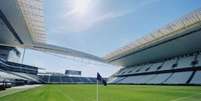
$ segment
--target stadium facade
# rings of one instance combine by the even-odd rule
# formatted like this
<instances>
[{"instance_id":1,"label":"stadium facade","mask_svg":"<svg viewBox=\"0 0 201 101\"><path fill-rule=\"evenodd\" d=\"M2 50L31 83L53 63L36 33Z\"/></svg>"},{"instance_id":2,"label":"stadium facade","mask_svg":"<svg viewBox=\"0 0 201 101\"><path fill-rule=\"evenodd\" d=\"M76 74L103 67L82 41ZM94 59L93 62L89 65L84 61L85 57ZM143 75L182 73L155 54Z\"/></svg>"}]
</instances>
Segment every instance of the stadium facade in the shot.
<instances>
[{"instance_id":1,"label":"stadium facade","mask_svg":"<svg viewBox=\"0 0 201 101\"><path fill-rule=\"evenodd\" d=\"M104 57L108 62L116 65L120 65L124 67L113 75L112 76L109 82L111 83L124 84L201 84L201 44L200 46L201 40L201 9L198 9L163 27L153 32L148 35L133 42L111 53Z\"/></svg>"}]
</instances>

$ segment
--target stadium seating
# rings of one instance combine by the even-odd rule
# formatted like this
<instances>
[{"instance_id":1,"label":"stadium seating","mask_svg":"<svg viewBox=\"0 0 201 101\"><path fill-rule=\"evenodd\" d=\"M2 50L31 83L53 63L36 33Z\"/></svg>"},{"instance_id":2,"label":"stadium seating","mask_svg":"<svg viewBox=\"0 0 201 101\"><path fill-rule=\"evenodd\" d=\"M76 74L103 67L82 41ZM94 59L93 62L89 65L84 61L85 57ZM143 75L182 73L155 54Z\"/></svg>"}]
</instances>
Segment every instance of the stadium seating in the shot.
<instances>
[{"instance_id":1,"label":"stadium seating","mask_svg":"<svg viewBox=\"0 0 201 101\"><path fill-rule=\"evenodd\" d=\"M175 73L166 81L162 83L164 84L186 84L192 74L192 72L190 71L188 72L181 72Z\"/></svg>"},{"instance_id":2,"label":"stadium seating","mask_svg":"<svg viewBox=\"0 0 201 101\"><path fill-rule=\"evenodd\" d=\"M40 80L44 81L46 83L96 83L96 78L84 77L71 77L64 75L56 75L58 76L54 75L40 75L39 78L40 76Z\"/></svg>"},{"instance_id":3,"label":"stadium seating","mask_svg":"<svg viewBox=\"0 0 201 101\"><path fill-rule=\"evenodd\" d=\"M135 66L127 68L127 72L123 75L131 74L135 74L138 69L142 67L140 66ZM129 71L129 69L130 69L130 70Z\"/></svg>"},{"instance_id":4,"label":"stadium seating","mask_svg":"<svg viewBox=\"0 0 201 101\"><path fill-rule=\"evenodd\" d=\"M159 74L155 76L156 77L146 83L149 84L161 84L169 78L172 74L173 73L162 73L164 74Z\"/></svg>"},{"instance_id":5,"label":"stadium seating","mask_svg":"<svg viewBox=\"0 0 201 101\"><path fill-rule=\"evenodd\" d=\"M140 79L141 78L141 76L130 76L125 78L124 80L123 78L120 79L119 77L119 81L116 81L116 83L134 83L137 84L138 79ZM121 79L123 79L122 81Z\"/></svg>"},{"instance_id":6,"label":"stadium seating","mask_svg":"<svg viewBox=\"0 0 201 101\"><path fill-rule=\"evenodd\" d=\"M134 67L135 68L131 67L127 67L129 68L125 68L121 70L119 70L121 71L116 74L118 75L122 75L129 74L133 73L136 68Z\"/></svg>"},{"instance_id":7,"label":"stadium seating","mask_svg":"<svg viewBox=\"0 0 201 101\"><path fill-rule=\"evenodd\" d=\"M107 82L110 83L115 83L115 79L116 80L119 78L117 77L111 77L113 78L109 78Z\"/></svg>"},{"instance_id":8,"label":"stadium seating","mask_svg":"<svg viewBox=\"0 0 201 101\"><path fill-rule=\"evenodd\" d=\"M151 64L145 64L147 65L143 65L139 68L141 68L140 71L137 72L140 73L147 72L147 71L151 66Z\"/></svg>"},{"instance_id":9,"label":"stadium seating","mask_svg":"<svg viewBox=\"0 0 201 101\"><path fill-rule=\"evenodd\" d=\"M0 70L0 77L4 79L23 79L24 81L24 78L18 76L10 73L11 72Z\"/></svg>"},{"instance_id":10,"label":"stadium seating","mask_svg":"<svg viewBox=\"0 0 201 101\"><path fill-rule=\"evenodd\" d=\"M39 78L43 81L47 83L49 82L49 76L39 76Z\"/></svg>"},{"instance_id":11,"label":"stadium seating","mask_svg":"<svg viewBox=\"0 0 201 101\"><path fill-rule=\"evenodd\" d=\"M141 66L137 66L139 67L135 69L134 73L141 73L147 68L143 65L139 65Z\"/></svg>"},{"instance_id":12,"label":"stadium seating","mask_svg":"<svg viewBox=\"0 0 201 101\"><path fill-rule=\"evenodd\" d=\"M113 79L108 81L109 83L128 84L199 84L200 86L201 82L201 53L197 54L198 53L193 53L195 54L190 54L184 55L177 57L169 58L165 60L157 61L159 62L148 63L140 65L129 67L123 68L117 72L114 76L113 74Z\"/></svg>"},{"instance_id":13,"label":"stadium seating","mask_svg":"<svg viewBox=\"0 0 201 101\"><path fill-rule=\"evenodd\" d=\"M63 76L62 78L62 82L65 83L66 82L71 83L72 81L72 79L68 77Z\"/></svg>"},{"instance_id":14,"label":"stadium seating","mask_svg":"<svg viewBox=\"0 0 201 101\"><path fill-rule=\"evenodd\" d=\"M121 82L123 80L127 78L128 77L116 77L112 80L108 80L107 82L110 83L112 83L116 84Z\"/></svg>"},{"instance_id":15,"label":"stadium seating","mask_svg":"<svg viewBox=\"0 0 201 101\"><path fill-rule=\"evenodd\" d=\"M201 67L201 53L200 53L197 58L197 62L199 62L194 66L198 67Z\"/></svg>"},{"instance_id":16,"label":"stadium seating","mask_svg":"<svg viewBox=\"0 0 201 101\"><path fill-rule=\"evenodd\" d=\"M201 84L201 71L196 71L196 72L191 81L190 84Z\"/></svg>"},{"instance_id":17,"label":"stadium seating","mask_svg":"<svg viewBox=\"0 0 201 101\"><path fill-rule=\"evenodd\" d=\"M135 84L144 84L155 77L157 75L142 75L138 76L130 76L116 83L129 83L132 84L130 83Z\"/></svg>"},{"instance_id":18,"label":"stadium seating","mask_svg":"<svg viewBox=\"0 0 201 101\"><path fill-rule=\"evenodd\" d=\"M90 82L90 83L94 83L98 80L95 78L89 77L91 78L88 78Z\"/></svg>"},{"instance_id":19,"label":"stadium seating","mask_svg":"<svg viewBox=\"0 0 201 101\"><path fill-rule=\"evenodd\" d=\"M133 67L130 67L126 69L124 75L127 74L132 74L135 70L137 68Z\"/></svg>"},{"instance_id":20,"label":"stadium seating","mask_svg":"<svg viewBox=\"0 0 201 101\"><path fill-rule=\"evenodd\" d=\"M55 83L59 83L63 81L61 81L61 76L53 76L51 77L49 82Z\"/></svg>"},{"instance_id":21,"label":"stadium seating","mask_svg":"<svg viewBox=\"0 0 201 101\"><path fill-rule=\"evenodd\" d=\"M194 61L195 57L194 55L192 56L183 57L179 59L177 67L174 68L187 68L192 67L192 62Z\"/></svg>"},{"instance_id":22,"label":"stadium seating","mask_svg":"<svg viewBox=\"0 0 201 101\"><path fill-rule=\"evenodd\" d=\"M157 71L157 70L161 69L161 68L163 64L163 62L159 62L157 63L153 63L149 69L147 69L147 72Z\"/></svg>"},{"instance_id":23,"label":"stadium seating","mask_svg":"<svg viewBox=\"0 0 201 101\"><path fill-rule=\"evenodd\" d=\"M0 91L5 90L6 90L6 88L3 83L0 83Z\"/></svg>"},{"instance_id":24,"label":"stadium seating","mask_svg":"<svg viewBox=\"0 0 201 101\"><path fill-rule=\"evenodd\" d=\"M82 83L87 82L91 82L86 78L81 77L80 79Z\"/></svg>"},{"instance_id":25,"label":"stadium seating","mask_svg":"<svg viewBox=\"0 0 201 101\"><path fill-rule=\"evenodd\" d=\"M121 70L116 74L119 75L123 75L127 72L127 68Z\"/></svg>"},{"instance_id":26,"label":"stadium seating","mask_svg":"<svg viewBox=\"0 0 201 101\"><path fill-rule=\"evenodd\" d=\"M77 83L81 82L80 78L76 77L71 77L73 82L76 83Z\"/></svg>"},{"instance_id":27,"label":"stadium seating","mask_svg":"<svg viewBox=\"0 0 201 101\"><path fill-rule=\"evenodd\" d=\"M124 69L120 69L115 75L120 75L124 73L122 72L124 72L126 68L122 68Z\"/></svg>"},{"instance_id":28,"label":"stadium seating","mask_svg":"<svg viewBox=\"0 0 201 101\"><path fill-rule=\"evenodd\" d=\"M141 75L141 76L136 82L136 84L146 84L146 82L150 81L152 79L157 75L153 74L151 75Z\"/></svg>"},{"instance_id":29,"label":"stadium seating","mask_svg":"<svg viewBox=\"0 0 201 101\"><path fill-rule=\"evenodd\" d=\"M172 59L165 61L161 69L159 70L169 70L174 68L175 66L176 68L177 62L177 58L173 58L175 59Z\"/></svg>"},{"instance_id":30,"label":"stadium seating","mask_svg":"<svg viewBox=\"0 0 201 101\"><path fill-rule=\"evenodd\" d=\"M2 78L0 78L0 91L3 90L5 90L6 89L3 82L5 80Z\"/></svg>"},{"instance_id":31,"label":"stadium seating","mask_svg":"<svg viewBox=\"0 0 201 101\"><path fill-rule=\"evenodd\" d=\"M40 83L43 81L40 81L37 75L38 71L38 68L36 67L31 66L17 63L7 61L2 58L0 58L0 77L4 79L5 80L6 80L10 81L5 84L9 87L10 87L10 85L16 86L18 85L31 84L36 83Z\"/></svg>"},{"instance_id":32,"label":"stadium seating","mask_svg":"<svg viewBox=\"0 0 201 101\"><path fill-rule=\"evenodd\" d=\"M40 82L39 77L35 75L23 73L13 72L12 73L17 75L21 77L26 79L28 81L33 81L39 83Z\"/></svg>"}]
</instances>

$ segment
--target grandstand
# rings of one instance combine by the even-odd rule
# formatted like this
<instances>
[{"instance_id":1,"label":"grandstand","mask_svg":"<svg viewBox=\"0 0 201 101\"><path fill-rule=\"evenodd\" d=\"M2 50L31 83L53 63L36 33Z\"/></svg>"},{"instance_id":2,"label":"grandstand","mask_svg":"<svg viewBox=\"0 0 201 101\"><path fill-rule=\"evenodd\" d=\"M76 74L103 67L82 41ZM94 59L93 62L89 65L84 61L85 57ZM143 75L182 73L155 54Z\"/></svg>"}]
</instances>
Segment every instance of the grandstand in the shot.
<instances>
[{"instance_id":1,"label":"grandstand","mask_svg":"<svg viewBox=\"0 0 201 101\"><path fill-rule=\"evenodd\" d=\"M157 30L148 35L141 38L136 41L109 54L104 58L109 62L113 64L120 65L124 67L112 76L109 82L117 84L181 84L185 85L192 84L201 84L201 77L199 76L201 71L201 46L199 45L201 38L201 10L198 9L168 25Z\"/></svg>"},{"instance_id":2,"label":"grandstand","mask_svg":"<svg viewBox=\"0 0 201 101\"><path fill-rule=\"evenodd\" d=\"M196 10L169 24L121 48L105 56L104 59L99 57L78 51L53 45L47 44L45 40L46 36L44 25L43 10L42 2L39 0L34 0L34 3L30 3L30 1L22 0L8 0L6 1L1 1L1 28L4 29L2 33L9 33L7 34L2 34L1 41L1 66L0 71L1 69L2 74L1 78L9 78L1 81L15 80L38 83L95 83L94 78L80 77L72 77L64 75L53 75L55 74L41 75L37 76L38 74L38 69L37 67L25 65L18 63L21 53L17 50L16 46L23 48L27 48L42 51L65 55L67 55L89 59L101 62L107 62L112 64L119 65L124 67L116 73L112 75L108 82L118 84L201 84L201 77L199 77L201 69L201 48L199 44L201 39L200 29L201 21L201 9ZM9 11L5 10L10 6L7 5L13 5L13 8ZM29 12L26 10L33 10L33 12ZM21 22L16 22L15 19L19 19L17 20ZM11 13L13 12L21 12L19 13Z\"/></svg>"},{"instance_id":3,"label":"grandstand","mask_svg":"<svg viewBox=\"0 0 201 101\"><path fill-rule=\"evenodd\" d=\"M65 74L59 73L42 73L38 74L41 79L46 83L57 84L92 84L96 83L96 78L92 77L88 77L74 76L69 76Z\"/></svg>"},{"instance_id":4,"label":"grandstand","mask_svg":"<svg viewBox=\"0 0 201 101\"><path fill-rule=\"evenodd\" d=\"M96 98L94 92L98 92L98 87L100 87L101 96L104 96L103 101L134 101L133 99L141 101L181 101L180 98L191 98L196 99L201 98L200 88L201 82L201 9L198 9L176 20L157 30L150 33L143 37L136 40L135 41L112 52L103 57L99 57L91 54L68 48L50 44L46 42L47 34L45 29L43 12L44 10L42 0L0 0L0 100L5 101L23 101L28 99L33 96L33 98L29 101L37 101L37 98L44 100L44 101L54 99L51 101L65 101L66 99L72 101L94 101ZM73 70L67 70L63 73L38 71L46 67L39 68L38 66L32 66L23 63L24 55L21 51L23 49L27 49L49 53L54 56L78 58L83 60L106 64L110 64L122 67L108 78L103 78L110 84L106 87L100 86L96 77L82 77L82 71ZM33 85L38 87L33 89L22 92L23 90L17 93L15 91L17 86L22 87L30 86L31 89ZM109 16L107 15L97 21ZM110 16L114 17L111 12ZM102 76L100 81L103 81ZM15 92L14 96L11 93ZM122 16L120 13L118 16ZM179 100L176 99L178 96Z\"/></svg>"},{"instance_id":5,"label":"grandstand","mask_svg":"<svg viewBox=\"0 0 201 101\"><path fill-rule=\"evenodd\" d=\"M13 81L17 80L18 81L20 80L28 83L28 84L32 82L39 83L40 81L38 77L37 78L38 69L37 67L26 65L21 64L8 61L5 60L1 58L0 60L0 64L1 78L3 78L3 81L7 80L14 83L15 84L13 85L18 85L16 81L16 84Z\"/></svg>"},{"instance_id":6,"label":"grandstand","mask_svg":"<svg viewBox=\"0 0 201 101\"><path fill-rule=\"evenodd\" d=\"M96 78L78 77L56 76L52 76L49 81L46 80L47 76L39 76L38 73L39 68L35 66L31 66L23 64L23 58L22 60L22 64L20 59L24 53L22 54L17 48L26 49L30 49L39 51L65 55L75 57L84 58L101 62L106 62L102 58L86 53L71 49L53 45L46 43L46 39L47 35L45 31L43 9L44 11L42 0L0 0L0 36L1 34L0 41L0 88L3 89L8 86L15 86L19 85L45 83L94 83Z\"/></svg>"}]
</instances>

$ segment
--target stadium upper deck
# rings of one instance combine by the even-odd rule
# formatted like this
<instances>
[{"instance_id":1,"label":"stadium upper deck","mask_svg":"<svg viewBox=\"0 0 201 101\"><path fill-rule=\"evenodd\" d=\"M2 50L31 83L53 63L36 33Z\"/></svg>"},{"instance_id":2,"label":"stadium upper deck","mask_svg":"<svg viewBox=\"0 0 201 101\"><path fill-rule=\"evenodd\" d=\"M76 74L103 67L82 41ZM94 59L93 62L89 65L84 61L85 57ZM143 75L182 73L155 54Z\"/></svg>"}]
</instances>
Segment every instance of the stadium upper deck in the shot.
<instances>
[{"instance_id":1,"label":"stadium upper deck","mask_svg":"<svg viewBox=\"0 0 201 101\"><path fill-rule=\"evenodd\" d=\"M199 9L192 12L169 24L153 32L148 35L141 38L117 50L112 52L104 57L108 62L119 65L126 66L137 64L140 64L150 62L155 62L155 61L169 58L185 54L190 53L201 50L200 42L201 38L201 9Z\"/></svg>"}]
</instances>

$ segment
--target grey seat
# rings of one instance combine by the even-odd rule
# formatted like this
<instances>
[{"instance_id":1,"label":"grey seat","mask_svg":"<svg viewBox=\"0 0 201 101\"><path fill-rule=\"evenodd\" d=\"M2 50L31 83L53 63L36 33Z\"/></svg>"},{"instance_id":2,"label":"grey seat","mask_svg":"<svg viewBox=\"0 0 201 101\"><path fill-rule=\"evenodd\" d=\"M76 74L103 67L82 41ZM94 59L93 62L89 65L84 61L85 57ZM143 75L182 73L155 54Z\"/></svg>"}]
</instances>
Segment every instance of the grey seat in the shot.
<instances>
[{"instance_id":1,"label":"grey seat","mask_svg":"<svg viewBox=\"0 0 201 101\"><path fill-rule=\"evenodd\" d=\"M196 71L196 72L193 77L190 83L191 84L201 84L201 71Z\"/></svg>"},{"instance_id":2,"label":"grey seat","mask_svg":"<svg viewBox=\"0 0 201 101\"><path fill-rule=\"evenodd\" d=\"M165 82L163 83L166 84L186 84L186 83L189 79L193 72L191 71L187 72L179 72L175 73Z\"/></svg>"}]
</instances>

